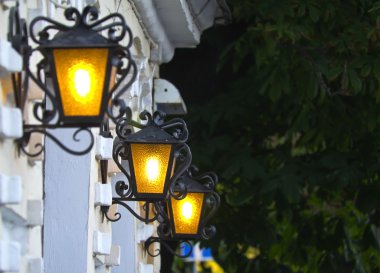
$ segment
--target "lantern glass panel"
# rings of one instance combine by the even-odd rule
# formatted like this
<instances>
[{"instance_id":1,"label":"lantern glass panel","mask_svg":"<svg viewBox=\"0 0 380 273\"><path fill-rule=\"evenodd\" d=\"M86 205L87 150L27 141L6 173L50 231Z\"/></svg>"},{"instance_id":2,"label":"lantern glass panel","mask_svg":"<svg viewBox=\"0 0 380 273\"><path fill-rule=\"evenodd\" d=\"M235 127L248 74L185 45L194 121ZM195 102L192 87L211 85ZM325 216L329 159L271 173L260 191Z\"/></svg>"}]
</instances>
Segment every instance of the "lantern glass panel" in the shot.
<instances>
[{"instance_id":1,"label":"lantern glass panel","mask_svg":"<svg viewBox=\"0 0 380 273\"><path fill-rule=\"evenodd\" d=\"M177 234L197 234L201 215L204 197L205 193L187 193L186 197L181 200L177 200L171 196L171 201L175 232Z\"/></svg>"},{"instance_id":2,"label":"lantern glass panel","mask_svg":"<svg viewBox=\"0 0 380 273\"><path fill-rule=\"evenodd\" d=\"M163 193L169 165L170 160L171 148L171 144L149 144L131 143L131 149L133 165L135 176L137 192L140 193L151 193L156 194Z\"/></svg>"},{"instance_id":3,"label":"lantern glass panel","mask_svg":"<svg viewBox=\"0 0 380 273\"><path fill-rule=\"evenodd\" d=\"M72 49L54 49L53 52L55 63L55 68L61 97L63 112L64 116L99 116L100 114L103 95L104 83L106 76L106 72L108 56L108 48L102 48L82 49L78 48Z\"/></svg>"}]
</instances>

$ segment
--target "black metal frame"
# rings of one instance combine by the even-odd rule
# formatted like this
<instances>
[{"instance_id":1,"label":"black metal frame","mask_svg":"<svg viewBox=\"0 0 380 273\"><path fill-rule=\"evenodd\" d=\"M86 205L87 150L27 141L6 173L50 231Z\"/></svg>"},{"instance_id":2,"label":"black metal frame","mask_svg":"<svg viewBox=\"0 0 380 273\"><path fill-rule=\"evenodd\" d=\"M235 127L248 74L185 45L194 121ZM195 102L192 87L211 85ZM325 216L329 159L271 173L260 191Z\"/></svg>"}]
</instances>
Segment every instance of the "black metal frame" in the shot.
<instances>
[{"instance_id":1,"label":"black metal frame","mask_svg":"<svg viewBox=\"0 0 380 273\"><path fill-rule=\"evenodd\" d=\"M122 206L126 208L130 212L138 219L146 223L152 222L158 219L157 213L153 218L149 218L150 202L146 202L143 207L146 212L144 217L142 217L138 214L130 207L124 201L143 201L138 199L128 200L119 200L119 198L113 198L113 204L117 204ZM100 163L101 178L102 184L106 184L107 182L108 164L108 160L100 160L99 165ZM111 138L113 137L109 129L109 121L105 120L101 125L99 135L106 138ZM121 218L121 214L118 212L115 213L114 218L110 218L108 214L109 210L109 206L102 206L101 209L104 217L112 222L116 222ZM124 185L124 181L118 181L116 184L116 191L123 191ZM127 116L130 117L131 115L131 111L128 107L127 112Z\"/></svg>"},{"instance_id":2,"label":"black metal frame","mask_svg":"<svg viewBox=\"0 0 380 273\"><path fill-rule=\"evenodd\" d=\"M189 239L199 239L201 230L202 230L202 218L203 218L205 214L206 206L204 205L206 202L206 193L200 192L198 192L204 194L202 202L202 206L198 224L197 231L195 234L177 233L176 228L174 216L172 198L169 199L167 203L168 207L169 214L169 218L171 229L172 237L180 239L184 238ZM188 193L195 193L192 191L188 191Z\"/></svg>"},{"instance_id":3,"label":"black metal frame","mask_svg":"<svg viewBox=\"0 0 380 273\"><path fill-rule=\"evenodd\" d=\"M208 221L216 212L220 204L220 196L214 191L218 180L216 174L212 172L209 172L193 177L193 175L198 169L193 165L185 174L178 179L176 187L176 191L181 191L184 186L186 189L186 194L191 193L204 193L202 207L197 234L180 234L176 232L175 227L173 210L171 197L167 202L168 213L166 221L170 221L170 230L172 238L181 239L185 238L188 239L198 239L201 237L204 239L208 239L214 236L215 231L215 227L206 225Z\"/></svg>"},{"instance_id":4,"label":"black metal frame","mask_svg":"<svg viewBox=\"0 0 380 273\"><path fill-rule=\"evenodd\" d=\"M214 191L218 180L216 174L212 172L209 172L193 177L194 173L198 172L198 170L195 166L191 166L184 175L181 176L177 181L175 190L181 191L184 187L187 193L197 192L205 194L203 204L198 230L197 234L177 234L175 231L174 219L171 204L171 198L165 202L163 201L157 204L156 208L159 215L158 220L160 224L157 230L158 237L150 237L145 243L144 247L150 256L156 256L160 254L160 250L156 249L156 254L152 254L149 250L151 244L158 242L172 254L183 258L187 257L191 254L192 246L189 252L183 255L177 254L175 250L171 249L169 244L166 243L174 240L191 245L190 240L197 240L201 238L208 240L214 236L216 232L216 228L212 225L207 225L208 221L217 211L220 205L220 196Z\"/></svg>"},{"instance_id":5,"label":"black metal frame","mask_svg":"<svg viewBox=\"0 0 380 273\"><path fill-rule=\"evenodd\" d=\"M49 98L54 109L49 110L49 115L44 117L39 117L41 122L51 122L58 113L58 120L54 123L58 125L69 124L75 124L79 123L83 126L99 126L106 111L107 105L112 105L107 109L107 114L115 123L118 118L123 116L125 112L125 106L120 99L121 95L126 91L136 78L137 67L131 56L130 50L133 40L132 33L121 14L113 13L103 18L98 20L98 10L92 6L88 6L84 8L82 15L76 8L70 8L66 9L64 14L66 19L75 23L71 26L65 25L46 17L41 16L37 17L31 22L29 31L32 40L40 46L30 51L30 57L35 51L39 51L45 58L38 64L38 72L36 77L28 70L30 76ZM54 59L52 49L58 49L93 48L108 48L109 50L105 80L103 88L103 98L101 108L102 112L99 116L89 117L84 116L70 117L65 117L63 113L58 82L55 71ZM117 65L117 74L120 76L111 90L108 91L111 65ZM41 72L45 70L45 76L52 78L55 91L54 93L49 90L43 82ZM44 21L50 24L45 27L39 33L37 39L34 29L37 24ZM124 106L116 117L111 108L115 106ZM130 80L116 94L116 91L125 80L129 73L131 76ZM118 43L127 35L128 37L128 44L124 47ZM49 31L59 31L51 40ZM108 38L98 33L107 30L108 32ZM123 60L127 61L126 67L123 67Z\"/></svg>"},{"instance_id":6,"label":"black metal frame","mask_svg":"<svg viewBox=\"0 0 380 273\"><path fill-rule=\"evenodd\" d=\"M24 124L24 136L18 141L20 149L29 156L37 156L43 152L43 145L40 143L35 146L40 150L33 154L27 152L25 148L29 141L30 135L34 133L43 134L51 139L67 152L76 155L83 155L90 151L94 143L94 139L91 132L87 127L98 127L106 116L115 122L126 114L127 108L121 97L132 84L136 78L137 68L130 51L133 40L132 33L121 14L113 13L103 18L98 20L98 10L92 6L86 6L81 14L75 7L66 9L64 15L67 20L74 23L70 25L65 25L49 18L40 16L35 18L31 23L29 29L31 39L39 46L33 49L28 45L28 33L25 21L19 17L18 4L10 10L8 39L12 45L23 57L23 72L12 74L15 102L16 106L24 110L28 94L28 81L30 77L44 93L45 97L42 102L34 102L33 115L40 124ZM69 117L64 117L52 53L52 48L105 48L109 49L100 115L89 117L85 116ZM73 140L79 141L78 134L85 131L91 136L88 146L80 151L75 151L66 146L57 138L47 131L47 129L64 128L74 128L81 127L73 133ZM40 52L44 58L37 64L37 75L35 76L30 69L29 61L35 52ZM108 91L111 66L116 67L116 84ZM37 35L35 31L36 25L42 22L48 23ZM129 38L127 46L122 46L118 43L125 37ZM51 91L47 84L48 79L52 80L52 86L55 91ZM99 34L107 30L107 37Z\"/></svg>"},{"instance_id":7,"label":"black metal frame","mask_svg":"<svg viewBox=\"0 0 380 273\"><path fill-rule=\"evenodd\" d=\"M148 250L151 244L158 242L170 252L179 257L188 257L192 251L192 246L188 239L211 238L215 233L215 227L205 225L220 205L220 197L213 191L218 178L214 173L208 173L192 178L193 168L188 169L191 163L191 151L185 143L188 137L187 127L182 119L177 118L165 123L163 113L158 111L152 115L145 111L139 115L141 120L146 120L147 124L141 124L131 120L131 111L126 106L121 97L136 79L137 67L131 56L132 33L121 14L113 13L99 20L97 8L88 5L81 14L76 8L65 9L66 20L74 22L71 26L65 25L46 17L37 17L31 22L29 30L31 39L40 46L33 49L28 45L28 33L25 20L19 17L18 4L10 10L8 39L12 45L23 57L23 72L12 74L15 103L17 107L24 110L28 94L28 81L30 77L44 93L46 98L41 102L34 102L33 115L41 124L24 124L24 136L18 141L21 151L30 156L37 156L44 151L41 142L35 145L40 149L34 154L25 151L32 133L39 133L45 135L67 152L76 155L84 155L90 151L94 143L94 138L89 128L101 126L101 134L106 137L113 137L109 134L108 125L102 121L110 119L117 125L116 129L117 137L114 142L113 159L129 181L118 181L114 187L119 197L114 197L112 203L123 206L138 219L146 223L159 220L158 237L150 237L145 243L145 248L150 256L154 257L160 254L159 249L154 255ZM108 57L100 115L91 117L86 116L68 117L64 116L52 50L54 48L109 48ZM169 165L163 194L138 194L136 186L131 152L128 146L132 143L163 143L172 145ZM195 180L204 181L205 196L197 234L175 234L174 225L170 202L171 198L179 200L185 198L187 192L192 192ZM90 137L89 145L85 149L78 151L68 148L56 137L46 130L60 128L77 128L73 135L73 140L79 141L78 135L82 132L88 133ZM190 252L182 255L176 253L167 243L174 240L191 245ZM37 77L31 72L29 60L35 52L39 52L44 56L37 66ZM143 218L127 205L126 201L145 201ZM100 160L102 183L107 183L107 160ZM115 85L108 91L111 66L117 67ZM118 212L115 214L116 218L111 220L108 215L108 207L102 207L103 214L109 221L118 221L122 215ZM38 39L33 27L43 21L49 24L38 33ZM122 165L118 158L129 161L130 174ZM51 79L55 91L51 91L47 86L46 79ZM129 43L125 46L120 46L119 43L127 35ZM171 176L174 159L177 161L175 173ZM140 132L132 135L133 127L142 129ZM59 32L50 40L49 31ZM98 34L108 29L108 37ZM151 204L153 207L154 217L149 216ZM150 129L149 134L144 134L144 129ZM206 206L211 208L206 216ZM89 33L91 38L82 39ZM169 197L169 201L163 201Z\"/></svg>"},{"instance_id":8,"label":"black metal frame","mask_svg":"<svg viewBox=\"0 0 380 273\"><path fill-rule=\"evenodd\" d=\"M112 203L112 204L116 204L121 206L128 210L134 217L143 222L146 224L156 221L159 217L160 216L157 212L156 210L153 210L154 214L154 216L150 218L150 207L152 204L154 209L156 209L157 203L153 202L149 202L144 200L137 199L135 198L131 200L129 200L125 198L113 198ZM145 201L144 206L143 204L143 209L145 213L144 217L141 216L132 209L126 202L127 201ZM112 222L116 222L120 220L121 216L121 213L117 212L115 213L114 218L109 217L108 213L108 207L105 207L105 212L104 214L105 218Z\"/></svg>"},{"instance_id":9,"label":"black metal frame","mask_svg":"<svg viewBox=\"0 0 380 273\"><path fill-rule=\"evenodd\" d=\"M131 109L127 108L125 117L118 120L116 126L116 132L117 136L114 141L113 154L113 159L123 174L126 176L128 181L117 181L115 185L115 190L118 196L113 198L112 203L117 204L125 208L138 219L146 223L152 222L159 219L160 201L167 198L167 192L173 192L174 198L180 198L184 195L184 191L178 196L175 195L173 190L175 182L186 170L190 166L192 157L189 147L184 143L188 137L188 131L185 122L181 119L174 119L168 122L164 123L165 113L158 111L151 115L149 112L145 111L140 114L140 119L147 121L145 125L132 120L132 114ZM129 147L130 143L150 143L154 144L165 143L172 145L169 166L167 170L166 180L163 193L161 194L139 194L137 190L131 153ZM144 201L145 203L143 207L146 213L143 218L139 215L126 203L128 201ZM108 207L103 207L104 216L110 221L115 222L121 218L121 214L117 212L112 219L108 214ZM176 166L176 170L170 178L172 172L173 158L176 158L176 162L182 162ZM121 160L128 160L129 164L130 172L124 168ZM151 204L154 209L154 216L150 218L149 213ZM133 133L133 127L141 129L138 133ZM101 170L103 174L107 170L103 168Z\"/></svg>"},{"instance_id":10,"label":"black metal frame","mask_svg":"<svg viewBox=\"0 0 380 273\"><path fill-rule=\"evenodd\" d=\"M20 150L25 154L30 157L36 157L43 153L44 149L44 145L41 143L36 143L34 148L38 148L36 152L32 153L26 150L29 143L30 138L33 133L41 134L48 138L59 146L63 150L70 154L78 156L84 155L91 151L94 143L94 137L90 129L85 127L76 128L71 138L76 142L80 142L82 138L78 138L79 134L84 133L88 135L89 142L84 149L80 150L75 150L71 149L63 144L59 139L46 129L54 129L59 127L53 126L43 126L25 125L24 123L24 133L22 138L16 141Z\"/></svg>"},{"instance_id":11,"label":"black metal frame","mask_svg":"<svg viewBox=\"0 0 380 273\"><path fill-rule=\"evenodd\" d=\"M186 239L174 240L165 239L165 240L158 237L150 237L145 241L144 248L146 252L147 252L149 256L154 257L158 257L161 253L161 249L154 249L154 253L151 252L150 246L154 244L155 243L160 243L160 247L163 247L171 254L180 258L186 258L190 256L192 252L193 248L193 245L191 241ZM176 250L171 247L171 242L176 242L179 247L182 248L184 247L183 244L189 246L189 251L183 254L179 254Z\"/></svg>"},{"instance_id":12,"label":"black metal frame","mask_svg":"<svg viewBox=\"0 0 380 273\"><path fill-rule=\"evenodd\" d=\"M133 194L128 195L128 197L114 197L112 203L120 205L124 207L138 219L147 224L157 220L159 224L157 231L158 237L152 236L147 239L144 244L144 248L148 255L155 257L161 254L161 249L156 249L152 253L150 248L154 243L158 243L167 250L171 254L181 258L185 258L191 255L193 247L191 240L197 240L201 238L207 240L213 237L216 232L216 228L212 225L207 225L208 221L216 212L220 204L220 196L214 191L218 180L215 173L209 172L193 177L194 173L199 172L195 166L191 166L176 182L174 188L174 192L181 191L181 199L185 198L187 193L198 192L205 194L197 234L177 234L174 229L173 215L169 200L158 200L150 202L144 199L133 197ZM125 201L145 201L143 208L145 212L144 218L136 213ZM190 248L188 252L183 254L177 253L176 249L171 246L171 242L175 242L187 244ZM115 186L115 190L119 196L123 195L125 190L129 189L128 185L123 181L118 181ZM121 213L116 212L113 218L109 217L108 212L109 207L104 206L102 209L105 218L113 222L118 221L121 217ZM150 218L149 214L150 210L150 205L153 205L153 212L154 216ZM101 168L102 173L107 170ZM105 179L102 179L103 183L107 183ZM178 198L177 194L176 196L171 198Z\"/></svg>"},{"instance_id":13,"label":"black metal frame","mask_svg":"<svg viewBox=\"0 0 380 273\"><path fill-rule=\"evenodd\" d=\"M145 201L162 200L166 198L168 190L174 198L182 198L183 192L178 197L174 193L174 186L175 182L186 170L190 166L192 157L190 149L185 143L188 137L188 131L185 122L181 119L177 118L173 119L168 122L164 122L165 114L157 110L152 116L149 112L145 111L140 114L140 120L146 120L147 124L141 124L134 121L127 117L119 119L116 126L116 133L118 137L114 139L113 158L118 167L127 178L128 182L122 181L118 182L115 189L120 198L120 201L139 200ZM134 172L134 168L132 154L129 146L134 143L168 144L172 145L169 163L166 175L163 193L141 193L137 192L137 187ZM128 160L129 168L130 172L127 171L122 164L121 160ZM132 134L133 126L141 129L139 132ZM176 169L171 177L174 159L176 162Z\"/></svg>"}]
</instances>

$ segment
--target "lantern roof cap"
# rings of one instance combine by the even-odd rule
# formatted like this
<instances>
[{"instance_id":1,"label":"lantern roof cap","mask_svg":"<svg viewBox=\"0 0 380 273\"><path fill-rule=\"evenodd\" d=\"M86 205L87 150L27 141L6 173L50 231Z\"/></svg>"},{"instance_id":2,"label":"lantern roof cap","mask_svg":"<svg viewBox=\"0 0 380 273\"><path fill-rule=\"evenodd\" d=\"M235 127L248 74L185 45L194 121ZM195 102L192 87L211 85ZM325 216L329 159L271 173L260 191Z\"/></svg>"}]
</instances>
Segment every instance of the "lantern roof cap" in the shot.
<instances>
[{"instance_id":1,"label":"lantern roof cap","mask_svg":"<svg viewBox=\"0 0 380 273\"><path fill-rule=\"evenodd\" d=\"M153 125L146 127L137 132L133 134L129 135L125 138L125 142L134 143L139 143L160 144L173 144L180 143L180 141L172 135L167 132L163 129L157 126Z\"/></svg>"},{"instance_id":2,"label":"lantern roof cap","mask_svg":"<svg viewBox=\"0 0 380 273\"><path fill-rule=\"evenodd\" d=\"M185 186L186 188L187 193L209 193L214 191L192 178L187 175L182 175L178 180L176 184L175 191L181 191L182 189L181 185L182 186Z\"/></svg>"},{"instance_id":3,"label":"lantern roof cap","mask_svg":"<svg viewBox=\"0 0 380 273\"><path fill-rule=\"evenodd\" d=\"M116 42L111 41L94 30L84 26L79 26L66 31L61 31L56 34L53 39L49 40L45 40L41 39L41 47L46 48L107 48L119 46L120 45Z\"/></svg>"}]
</instances>

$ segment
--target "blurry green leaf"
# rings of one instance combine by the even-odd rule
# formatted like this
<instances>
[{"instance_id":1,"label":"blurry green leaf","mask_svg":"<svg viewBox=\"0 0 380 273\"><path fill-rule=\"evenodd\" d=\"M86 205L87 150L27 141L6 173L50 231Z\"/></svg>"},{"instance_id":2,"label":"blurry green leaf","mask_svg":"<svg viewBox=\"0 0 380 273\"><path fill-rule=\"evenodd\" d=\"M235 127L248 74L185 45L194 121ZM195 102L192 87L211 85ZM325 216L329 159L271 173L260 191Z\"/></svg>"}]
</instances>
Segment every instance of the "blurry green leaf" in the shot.
<instances>
[{"instance_id":1,"label":"blurry green leaf","mask_svg":"<svg viewBox=\"0 0 380 273\"><path fill-rule=\"evenodd\" d=\"M362 83L355 70L349 70L350 83L355 92L360 92L362 87Z\"/></svg>"},{"instance_id":2,"label":"blurry green leaf","mask_svg":"<svg viewBox=\"0 0 380 273\"><path fill-rule=\"evenodd\" d=\"M380 267L378 228L380 223L379 203L380 189L379 161L380 157L380 102L379 13L380 1L319 1L237 0L228 2L234 14L231 25L207 30L202 36L202 41L197 50L179 50L172 62L181 58L173 76L173 82L179 85L189 110L191 145L194 162L203 170L215 170L221 178L220 187L223 203L214 219L218 231L215 246L223 240L229 255L217 258L226 272L282 272L324 273L347 272L377 272ZM260 248L261 254L249 265L243 251L251 245ZM210 73L204 70L214 62L215 69ZM208 44L205 38L210 32L213 40Z\"/></svg>"},{"instance_id":3,"label":"blurry green leaf","mask_svg":"<svg viewBox=\"0 0 380 273\"><path fill-rule=\"evenodd\" d=\"M281 179L279 182L279 188L289 202L298 202L300 198L300 187L299 182L300 184L300 178L297 176L292 174L288 174L281 177Z\"/></svg>"},{"instance_id":4,"label":"blurry green leaf","mask_svg":"<svg viewBox=\"0 0 380 273\"><path fill-rule=\"evenodd\" d=\"M335 153L337 152L333 153L325 154L321 159L321 165L326 168L331 169L337 169L345 166L346 162L345 156L343 154Z\"/></svg>"},{"instance_id":5,"label":"blurry green leaf","mask_svg":"<svg viewBox=\"0 0 380 273\"><path fill-rule=\"evenodd\" d=\"M361 73L360 71L361 76L366 77L370 74L371 70L371 65L369 64L365 64L361 69Z\"/></svg>"},{"instance_id":6,"label":"blurry green leaf","mask_svg":"<svg viewBox=\"0 0 380 273\"><path fill-rule=\"evenodd\" d=\"M311 18L313 22L317 22L319 18L319 10L315 7L312 5L310 5L309 8L310 18Z\"/></svg>"},{"instance_id":7,"label":"blurry green leaf","mask_svg":"<svg viewBox=\"0 0 380 273\"><path fill-rule=\"evenodd\" d=\"M238 189L237 192L231 193L226 195L226 199L229 205L234 206L234 207L243 205L248 203L253 197L252 189L251 185L246 182L242 182L244 183L240 184Z\"/></svg>"}]
</instances>

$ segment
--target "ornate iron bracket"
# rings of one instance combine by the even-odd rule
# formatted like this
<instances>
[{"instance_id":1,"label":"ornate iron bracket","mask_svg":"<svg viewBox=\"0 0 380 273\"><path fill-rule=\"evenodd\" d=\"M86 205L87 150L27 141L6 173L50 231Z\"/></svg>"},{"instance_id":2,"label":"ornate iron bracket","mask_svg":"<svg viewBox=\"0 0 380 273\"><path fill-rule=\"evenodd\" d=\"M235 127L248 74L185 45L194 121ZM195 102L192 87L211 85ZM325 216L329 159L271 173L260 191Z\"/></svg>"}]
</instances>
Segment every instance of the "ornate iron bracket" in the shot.
<instances>
[{"instance_id":1,"label":"ornate iron bracket","mask_svg":"<svg viewBox=\"0 0 380 273\"><path fill-rule=\"evenodd\" d=\"M150 207L152 204L154 208L156 205L156 203L149 202L145 202L143 206L143 211L144 209L145 213L144 217L141 216L132 209L126 202L129 201L143 201L135 198L113 198L112 203L112 204L116 204L121 206L128 210L134 217L143 222L146 224L156 221L159 217L160 215L154 210L153 209L154 214L153 218L149 216L150 212ZM116 222L120 220L121 218L121 213L117 212L116 211L112 218L107 214L109 214L108 207L107 208L106 206L107 210L104 215L106 219L107 219L112 222Z\"/></svg>"},{"instance_id":2,"label":"ornate iron bracket","mask_svg":"<svg viewBox=\"0 0 380 273\"><path fill-rule=\"evenodd\" d=\"M178 257L181 258L185 258L190 256L192 252L193 248L193 244L188 240L184 239L180 240L169 240L158 237L150 237L145 241L144 246L144 248L147 253L152 257L156 257L160 255L161 253L161 249L155 249L153 254L151 250L151 246L155 243L160 243L161 248L163 247L173 255ZM186 244L188 247L188 251L183 254L179 253L174 249L172 247L170 243L173 242L171 243L175 242L177 246L178 244L180 249L182 248L184 249Z\"/></svg>"},{"instance_id":3,"label":"ornate iron bracket","mask_svg":"<svg viewBox=\"0 0 380 273\"><path fill-rule=\"evenodd\" d=\"M71 149L62 143L59 139L49 132L48 133L47 129L52 128L58 128L54 126L44 126L24 125L24 134L23 139L17 140L19 149L25 154L30 157L35 157L40 155L44 150L44 145L41 143L35 143L36 152L32 153L26 150L28 144L32 133L36 133L41 134L47 137L58 145L62 149L68 153L79 156L86 154L92 149L94 142L94 137L90 129L85 127L76 129L72 135L72 139L76 142L80 142L81 138L78 137L83 134L87 134L89 141L87 145L84 149L80 150L75 150Z\"/></svg>"}]
</instances>

